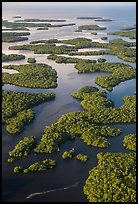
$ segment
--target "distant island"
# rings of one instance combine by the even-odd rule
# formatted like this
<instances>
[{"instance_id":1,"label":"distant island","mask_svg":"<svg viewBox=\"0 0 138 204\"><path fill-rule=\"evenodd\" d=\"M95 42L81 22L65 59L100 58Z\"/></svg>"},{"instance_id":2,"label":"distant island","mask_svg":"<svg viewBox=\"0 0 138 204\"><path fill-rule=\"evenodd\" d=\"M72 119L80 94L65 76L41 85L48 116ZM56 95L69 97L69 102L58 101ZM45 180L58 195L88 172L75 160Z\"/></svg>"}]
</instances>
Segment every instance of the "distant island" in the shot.
<instances>
[{"instance_id":1,"label":"distant island","mask_svg":"<svg viewBox=\"0 0 138 204\"><path fill-rule=\"evenodd\" d=\"M21 18L21 16L13 16L13 18Z\"/></svg>"},{"instance_id":2,"label":"distant island","mask_svg":"<svg viewBox=\"0 0 138 204\"><path fill-rule=\"evenodd\" d=\"M17 20L14 22L64 22L67 20L63 19L25 19L21 20Z\"/></svg>"},{"instance_id":3,"label":"distant island","mask_svg":"<svg viewBox=\"0 0 138 204\"><path fill-rule=\"evenodd\" d=\"M106 22L107 21L108 22L113 20L109 19L95 19L95 21L102 21L100 22L105 21Z\"/></svg>"},{"instance_id":4,"label":"distant island","mask_svg":"<svg viewBox=\"0 0 138 204\"><path fill-rule=\"evenodd\" d=\"M81 32L83 30L104 30L108 29L105 27L101 27L97 25L82 25L78 27L78 30L75 30Z\"/></svg>"},{"instance_id":5,"label":"distant island","mask_svg":"<svg viewBox=\"0 0 138 204\"><path fill-rule=\"evenodd\" d=\"M77 17L77 19L102 19L102 17L98 17L100 16L96 17Z\"/></svg>"}]
</instances>

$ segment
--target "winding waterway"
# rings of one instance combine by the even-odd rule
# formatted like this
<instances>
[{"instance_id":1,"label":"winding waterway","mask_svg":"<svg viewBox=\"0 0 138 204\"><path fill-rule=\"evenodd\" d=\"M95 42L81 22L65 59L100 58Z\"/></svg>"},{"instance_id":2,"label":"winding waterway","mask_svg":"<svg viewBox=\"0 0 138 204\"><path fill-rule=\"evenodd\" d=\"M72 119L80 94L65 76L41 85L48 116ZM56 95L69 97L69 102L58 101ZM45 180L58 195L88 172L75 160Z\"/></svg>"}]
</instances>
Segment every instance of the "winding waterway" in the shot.
<instances>
[{"instance_id":1,"label":"winding waterway","mask_svg":"<svg viewBox=\"0 0 138 204\"><path fill-rule=\"evenodd\" d=\"M23 158L16 161L12 164L7 164L8 151L12 150L15 144L26 136L36 135L37 141L41 138L44 127L49 125L55 122L64 114L75 111L82 111L80 102L72 97L71 93L77 90L83 86L89 85L98 87L100 89L104 89L94 83L96 76L110 75L109 73L99 72L101 73L83 74L78 74L73 64L58 64L53 61L47 59L48 54L35 54L31 51L15 50L9 50L8 47L12 45L25 44L34 40L51 39L55 38L62 39L69 39L77 37L87 37L95 41L100 41L101 36L105 36L107 32L115 31L127 25L131 26L135 24L135 17L134 8L128 8L127 6L121 10L116 7L112 8L113 12L109 12L109 7L102 9L102 7L96 11L94 7L88 7L72 9L70 12L65 12L64 8L57 9L56 15L54 12L56 8L54 7L53 11L46 7L44 8L40 6L40 11L39 13L34 5L30 13L27 5L21 8L19 5L12 7L3 6L3 19L13 20L10 16L20 15L24 18L38 18L42 19L51 18L60 18L67 19L67 23L75 22L77 25L73 26L57 28L52 28L47 31L39 31L34 28L30 29L31 34L28 41L13 43L3 43L2 50L4 54L9 54L13 53L26 55L24 60L3 63L3 66L11 64L23 64L27 63L27 57L36 57L37 63L45 63L51 66L57 71L58 79L58 86L54 89L35 89L20 87L13 85L6 84L3 86L3 90L20 91L32 93L49 92L53 91L56 95L55 100L43 103L33 108L36 114L35 120L30 125L26 126L23 132L14 136L10 135L5 129L5 125L2 126L2 172L3 194L3 201L14 202L65 202L87 202L82 190L85 181L91 168L97 165L97 160L96 155L100 152L131 152L123 148L122 144L122 140L125 135L136 132L136 124L112 125L112 127L120 128L122 132L120 136L108 139L112 146L105 149L90 147L83 143L80 138L76 138L75 141L68 141L61 146L61 151L51 155L33 155L33 153L27 158ZM54 159L58 162L56 168L44 173L21 174L17 175L13 173L12 168L17 165L23 165L32 163L36 161L40 161L49 157ZM118 86L114 87L112 92L108 92L107 97L114 101L115 106L118 107L123 104L122 97L133 95L136 90L136 80L132 79L121 83ZM74 146L76 153L86 153L89 159L85 165L75 159L67 161L62 160L61 157L62 152ZM89 30L81 33L74 32L78 25L91 24L94 23L103 26L107 26L107 30L103 31L98 31L98 36L93 36ZM136 68L136 63L129 63L119 59L118 57L111 55L106 55L104 56L76 56L80 58L95 59L102 57L106 59L110 62L124 62ZM115 20L111 22L94 22L94 20L85 20L75 19L79 16L101 16ZM109 40L117 37L115 36L109 36ZM126 12L130 12L130 18L128 18L128 14ZM129 38L118 37L127 40Z\"/></svg>"}]
</instances>

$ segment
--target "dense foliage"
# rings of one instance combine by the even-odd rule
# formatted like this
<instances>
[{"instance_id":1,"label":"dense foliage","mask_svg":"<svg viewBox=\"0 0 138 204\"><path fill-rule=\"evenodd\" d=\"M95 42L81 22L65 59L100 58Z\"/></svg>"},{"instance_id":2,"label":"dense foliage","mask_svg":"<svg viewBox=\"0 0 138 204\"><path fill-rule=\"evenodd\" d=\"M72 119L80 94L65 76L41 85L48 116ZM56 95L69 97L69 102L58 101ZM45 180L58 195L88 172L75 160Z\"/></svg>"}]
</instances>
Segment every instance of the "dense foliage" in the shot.
<instances>
[{"instance_id":1,"label":"dense foliage","mask_svg":"<svg viewBox=\"0 0 138 204\"><path fill-rule=\"evenodd\" d=\"M97 35L97 32L91 32L91 34L96 35Z\"/></svg>"},{"instance_id":2,"label":"dense foliage","mask_svg":"<svg viewBox=\"0 0 138 204\"><path fill-rule=\"evenodd\" d=\"M75 25L75 23L61 24L55 24L55 25L48 23L44 23L40 21L40 23L30 22L18 22L20 21L11 22L7 20L2 20L2 26L5 26L7 28L13 28L17 27L15 28L22 27L60 27L67 26L71 26Z\"/></svg>"},{"instance_id":3,"label":"dense foliage","mask_svg":"<svg viewBox=\"0 0 138 204\"><path fill-rule=\"evenodd\" d=\"M14 22L64 22L67 20L63 19L25 19L21 20L17 20Z\"/></svg>"},{"instance_id":4,"label":"dense foliage","mask_svg":"<svg viewBox=\"0 0 138 204\"><path fill-rule=\"evenodd\" d=\"M77 156L76 154L76 159L83 162L86 162L88 158L88 156L84 154L78 154Z\"/></svg>"},{"instance_id":5,"label":"dense foliage","mask_svg":"<svg viewBox=\"0 0 138 204\"><path fill-rule=\"evenodd\" d=\"M28 37L20 37L23 36L30 35L30 33L28 32L17 32L19 33L15 32L2 32L2 42L14 42L28 40Z\"/></svg>"},{"instance_id":6,"label":"dense foliage","mask_svg":"<svg viewBox=\"0 0 138 204\"><path fill-rule=\"evenodd\" d=\"M78 27L79 32L80 31L85 30L106 30L106 27L101 27L97 25L82 25Z\"/></svg>"},{"instance_id":7,"label":"dense foliage","mask_svg":"<svg viewBox=\"0 0 138 204\"><path fill-rule=\"evenodd\" d=\"M106 72L110 72L113 74L106 76L101 76L96 78L95 81L97 84L105 88L109 91L111 91L113 87L126 80L128 80L136 77L136 70L132 67L126 64L120 63L111 63L113 62L99 63L95 64L89 63L85 63L85 61L80 62L82 63L77 63L75 66L79 73L90 73L102 71Z\"/></svg>"},{"instance_id":8,"label":"dense foliage","mask_svg":"<svg viewBox=\"0 0 138 204\"><path fill-rule=\"evenodd\" d=\"M110 43L106 43L92 42L91 39L83 38L77 38L73 39L67 40L62 40L62 42L69 44L75 45L75 48L79 49L82 48L105 48L107 49L98 51L80 52L72 52L68 54L71 55L115 55L121 59L125 61L134 62L136 62L136 49L130 48L131 47L136 46L136 42L128 42L121 39L114 39L110 41L108 42Z\"/></svg>"},{"instance_id":9,"label":"dense foliage","mask_svg":"<svg viewBox=\"0 0 138 204\"><path fill-rule=\"evenodd\" d=\"M35 116L35 112L33 110L29 109L25 110L17 113L17 115L16 116L11 118L12 119L7 119L6 123L7 123L6 129L9 133L13 134L18 133L22 131L23 131L25 125L31 123Z\"/></svg>"},{"instance_id":10,"label":"dense foliage","mask_svg":"<svg viewBox=\"0 0 138 204\"><path fill-rule=\"evenodd\" d=\"M9 47L9 49L18 50L30 50L34 51L34 54L67 54L73 51L74 51L78 50L73 46L67 46L65 45L57 46L54 44L41 44L37 45L31 44L27 44L25 45L21 45L13 46Z\"/></svg>"},{"instance_id":11,"label":"dense foliage","mask_svg":"<svg viewBox=\"0 0 138 204\"><path fill-rule=\"evenodd\" d=\"M14 69L20 72L12 75L8 73L3 73L2 76L3 83L13 84L19 86L34 88L55 88L57 85L57 72L50 66L46 64L42 64L34 63L33 64L15 65L11 65L5 66L2 68L10 69Z\"/></svg>"},{"instance_id":12,"label":"dense foliage","mask_svg":"<svg viewBox=\"0 0 138 204\"><path fill-rule=\"evenodd\" d=\"M122 31L110 32L107 34L112 35L117 35L125 37L129 37L131 39L136 39L136 31L128 31L124 30L126 31Z\"/></svg>"},{"instance_id":13,"label":"dense foliage","mask_svg":"<svg viewBox=\"0 0 138 204\"><path fill-rule=\"evenodd\" d=\"M48 30L48 28L46 27L41 27L37 28L37 30Z\"/></svg>"},{"instance_id":14,"label":"dense foliage","mask_svg":"<svg viewBox=\"0 0 138 204\"><path fill-rule=\"evenodd\" d=\"M127 149L131 150L136 151L136 134L130 134L126 136L125 136L123 140L123 146Z\"/></svg>"},{"instance_id":15,"label":"dense foliage","mask_svg":"<svg viewBox=\"0 0 138 204\"><path fill-rule=\"evenodd\" d=\"M37 42L41 43L41 42L46 44L33 45L31 44L35 44L33 42L27 45L23 45L13 46L9 47L9 49L22 50L31 50L35 52L33 53L48 54L60 54L79 55L115 55L121 59L127 61L132 62L136 62L136 49L130 47L136 46L136 42L128 42L121 39L114 39L110 41L107 43L92 42L92 40L91 39L83 38L73 38L75 39L66 40L62 40L58 41L59 40L55 39L56 41L55 43L64 43L73 45L75 46L71 46L63 45L57 46L54 44L49 44L48 40L41 40ZM104 50L97 51L81 52L77 52L78 49L82 49L80 48L107 48Z\"/></svg>"},{"instance_id":16,"label":"dense foliage","mask_svg":"<svg viewBox=\"0 0 138 204\"><path fill-rule=\"evenodd\" d=\"M135 154L127 153L110 153L102 154L104 153L101 153L97 154L98 161L98 165L91 170L83 188L84 194L86 195L89 202L136 202L136 156Z\"/></svg>"},{"instance_id":17,"label":"dense foliage","mask_svg":"<svg viewBox=\"0 0 138 204\"><path fill-rule=\"evenodd\" d=\"M49 169L53 169L56 165L56 164L55 160L50 159L46 159L40 162L37 162L30 165L28 168L24 169L24 173L33 172L40 171L45 172Z\"/></svg>"},{"instance_id":18,"label":"dense foliage","mask_svg":"<svg viewBox=\"0 0 138 204\"><path fill-rule=\"evenodd\" d=\"M22 170L22 167L21 166L18 166L14 167L14 172L15 174L19 174Z\"/></svg>"},{"instance_id":19,"label":"dense foliage","mask_svg":"<svg viewBox=\"0 0 138 204\"><path fill-rule=\"evenodd\" d=\"M25 59L25 56L24 55L12 54L7 55L2 53L2 62L12 61Z\"/></svg>"},{"instance_id":20,"label":"dense foliage","mask_svg":"<svg viewBox=\"0 0 138 204\"><path fill-rule=\"evenodd\" d=\"M80 63L85 61L87 64L87 62L92 63L96 63L96 60L94 60L84 59L86 60L77 58L69 57L60 56L53 54L50 55L49 56L48 54L47 59L55 60L56 63L78 63L79 62Z\"/></svg>"},{"instance_id":21,"label":"dense foliage","mask_svg":"<svg viewBox=\"0 0 138 204\"><path fill-rule=\"evenodd\" d=\"M27 62L30 63L36 63L36 59L31 57L29 58L28 58Z\"/></svg>"},{"instance_id":22,"label":"dense foliage","mask_svg":"<svg viewBox=\"0 0 138 204\"><path fill-rule=\"evenodd\" d=\"M75 152L74 148L71 148L73 149L63 152L62 157L63 159L72 158L74 156Z\"/></svg>"},{"instance_id":23,"label":"dense foliage","mask_svg":"<svg viewBox=\"0 0 138 204\"><path fill-rule=\"evenodd\" d=\"M13 160L17 158L23 157L23 156L27 157L31 150L35 147L36 143L36 141L35 136L30 136L28 137L24 137L24 139L20 140L20 142L16 144L13 150L11 151L9 151L9 154L10 158L8 159L12 158ZM9 160L8 161L9 163Z\"/></svg>"},{"instance_id":24,"label":"dense foliage","mask_svg":"<svg viewBox=\"0 0 138 204\"><path fill-rule=\"evenodd\" d=\"M101 40L107 40L109 38L105 37L101 37Z\"/></svg>"},{"instance_id":25,"label":"dense foliage","mask_svg":"<svg viewBox=\"0 0 138 204\"><path fill-rule=\"evenodd\" d=\"M72 94L77 99L82 100L81 105L87 111L78 112L74 112L64 115L55 123L44 129L44 133L38 145L35 149L35 153L51 153L55 151L60 151L60 144L64 142L68 139L72 139L78 136L87 144L96 147L108 147L109 143L107 140L108 137L113 137L118 135L122 132L118 129L114 129L107 126L102 126L105 124L132 123L136 123L136 96L128 96L123 99L125 103L121 106L119 108L115 108L112 101L106 98L106 92L101 90L100 92L96 87L82 87L79 91Z\"/></svg>"},{"instance_id":26,"label":"dense foliage","mask_svg":"<svg viewBox=\"0 0 138 204\"><path fill-rule=\"evenodd\" d=\"M7 123L10 121L8 119L14 116L19 112L18 116L16 117L20 116L20 118L22 118L22 114L26 116L28 115L28 119L26 120L30 120L30 116L32 119L33 113L32 111L23 112L20 112L20 111L26 110L41 103L54 99L55 95L54 93L28 93L24 92L8 91L3 90L2 93L2 122ZM16 119L16 118L14 119L15 121Z\"/></svg>"}]
</instances>

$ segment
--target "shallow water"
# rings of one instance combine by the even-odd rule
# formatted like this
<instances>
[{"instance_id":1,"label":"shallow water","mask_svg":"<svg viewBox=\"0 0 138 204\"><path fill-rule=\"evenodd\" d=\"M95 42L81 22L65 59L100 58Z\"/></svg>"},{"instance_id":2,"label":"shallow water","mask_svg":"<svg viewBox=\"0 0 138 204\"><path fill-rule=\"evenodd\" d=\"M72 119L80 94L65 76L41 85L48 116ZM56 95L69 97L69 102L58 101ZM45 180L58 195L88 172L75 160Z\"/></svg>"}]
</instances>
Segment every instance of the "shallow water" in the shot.
<instances>
[{"instance_id":1,"label":"shallow water","mask_svg":"<svg viewBox=\"0 0 138 204\"><path fill-rule=\"evenodd\" d=\"M73 26L57 28L50 28L49 30L41 31L36 30L36 28L30 28L31 34L28 41L13 43L2 43L2 49L3 53L8 54L16 53L19 54L23 54L27 57L23 60L3 63L3 66L11 64L26 64L28 57L35 57L38 63L46 63L56 69L58 76L58 86L54 89L34 89L15 86L7 84L3 86L3 90L10 90L23 91L33 93L52 91L56 94L55 100L43 103L33 108L36 113L36 118L30 125L26 126L23 132L14 136L13 136L6 132L4 124L2 127L2 131L3 135L2 140L2 173L3 195L3 201L10 202L62 202L87 202L86 197L83 195L82 188L91 168L97 165L97 160L96 155L100 152L131 152L123 148L122 143L123 136L131 133L135 133L136 129L136 124L116 125L112 125L113 127L122 129L122 133L120 136L113 138L108 138L111 145L109 148L105 149L89 147L82 142L80 138L76 138L75 141L68 141L61 145L61 151L51 155L34 155L31 153L28 158L23 158L16 161L12 164L7 164L8 151L12 150L15 144L25 136L35 135L38 141L42 136L44 127L56 122L63 114L74 111L82 111L79 100L74 99L71 95L71 93L86 85L96 86L100 89L103 89L94 83L95 78L98 76L108 75L108 73L78 74L73 64L58 64L51 60L46 59L48 55L35 54L31 51L15 50L8 50L8 46L25 44L35 40L50 39L54 38L63 39L71 39L77 37L86 37L95 41L104 42L99 39L103 36L106 36L106 32L116 31L122 28L131 26L135 24L135 8L128 6L113 6L105 7L99 6L70 7L70 10L66 7L49 7L38 5L23 4L20 2L3 2L3 18L6 19L13 20L12 16L20 15L24 18L42 18L40 19L52 18L67 19L67 23L75 22L77 25ZM16 175L13 173L12 168L17 165L21 165L26 166L33 162L47 158L48 157L55 159L58 162L56 168L45 173L24 174ZM107 97L113 100L116 107L118 107L123 104L122 98L127 95L133 95L136 90L136 80L132 79L121 83L118 86L114 87L112 92L108 92ZM77 153L86 153L89 158L85 165L73 158L72 160L64 161L61 158L62 152L73 147L74 147ZM90 31L78 32L74 32L77 28L78 25L88 24L94 24L92 23L102 26L107 26L107 30L103 31L98 31L98 36L93 36ZM93 20L85 20L75 19L79 16L101 16L113 19L113 22L96 22ZM129 64L135 68L137 64L125 62L115 56L109 55L101 56L112 62L123 62ZM109 36L107 41L117 37L118 36ZM99 59L99 56L90 56L87 58L91 59L95 57ZM130 40L127 38L118 37L127 40ZM31 194L36 196L34 196L27 198Z\"/></svg>"}]
</instances>

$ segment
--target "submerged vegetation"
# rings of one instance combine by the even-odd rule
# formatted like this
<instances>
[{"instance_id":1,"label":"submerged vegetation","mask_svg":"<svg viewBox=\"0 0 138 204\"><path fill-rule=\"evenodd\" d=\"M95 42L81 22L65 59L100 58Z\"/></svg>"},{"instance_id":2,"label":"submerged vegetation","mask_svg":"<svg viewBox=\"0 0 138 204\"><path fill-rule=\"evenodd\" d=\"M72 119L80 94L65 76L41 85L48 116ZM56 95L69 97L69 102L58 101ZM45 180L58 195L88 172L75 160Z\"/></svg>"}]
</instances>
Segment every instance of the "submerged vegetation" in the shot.
<instances>
[{"instance_id":1,"label":"submerged vegetation","mask_svg":"<svg viewBox=\"0 0 138 204\"><path fill-rule=\"evenodd\" d=\"M102 154L104 153L100 153L96 155L98 160L98 165L91 170L83 188L83 191L85 195L86 195L89 202L136 202L136 155L131 153L110 153Z\"/></svg>"}]
</instances>

